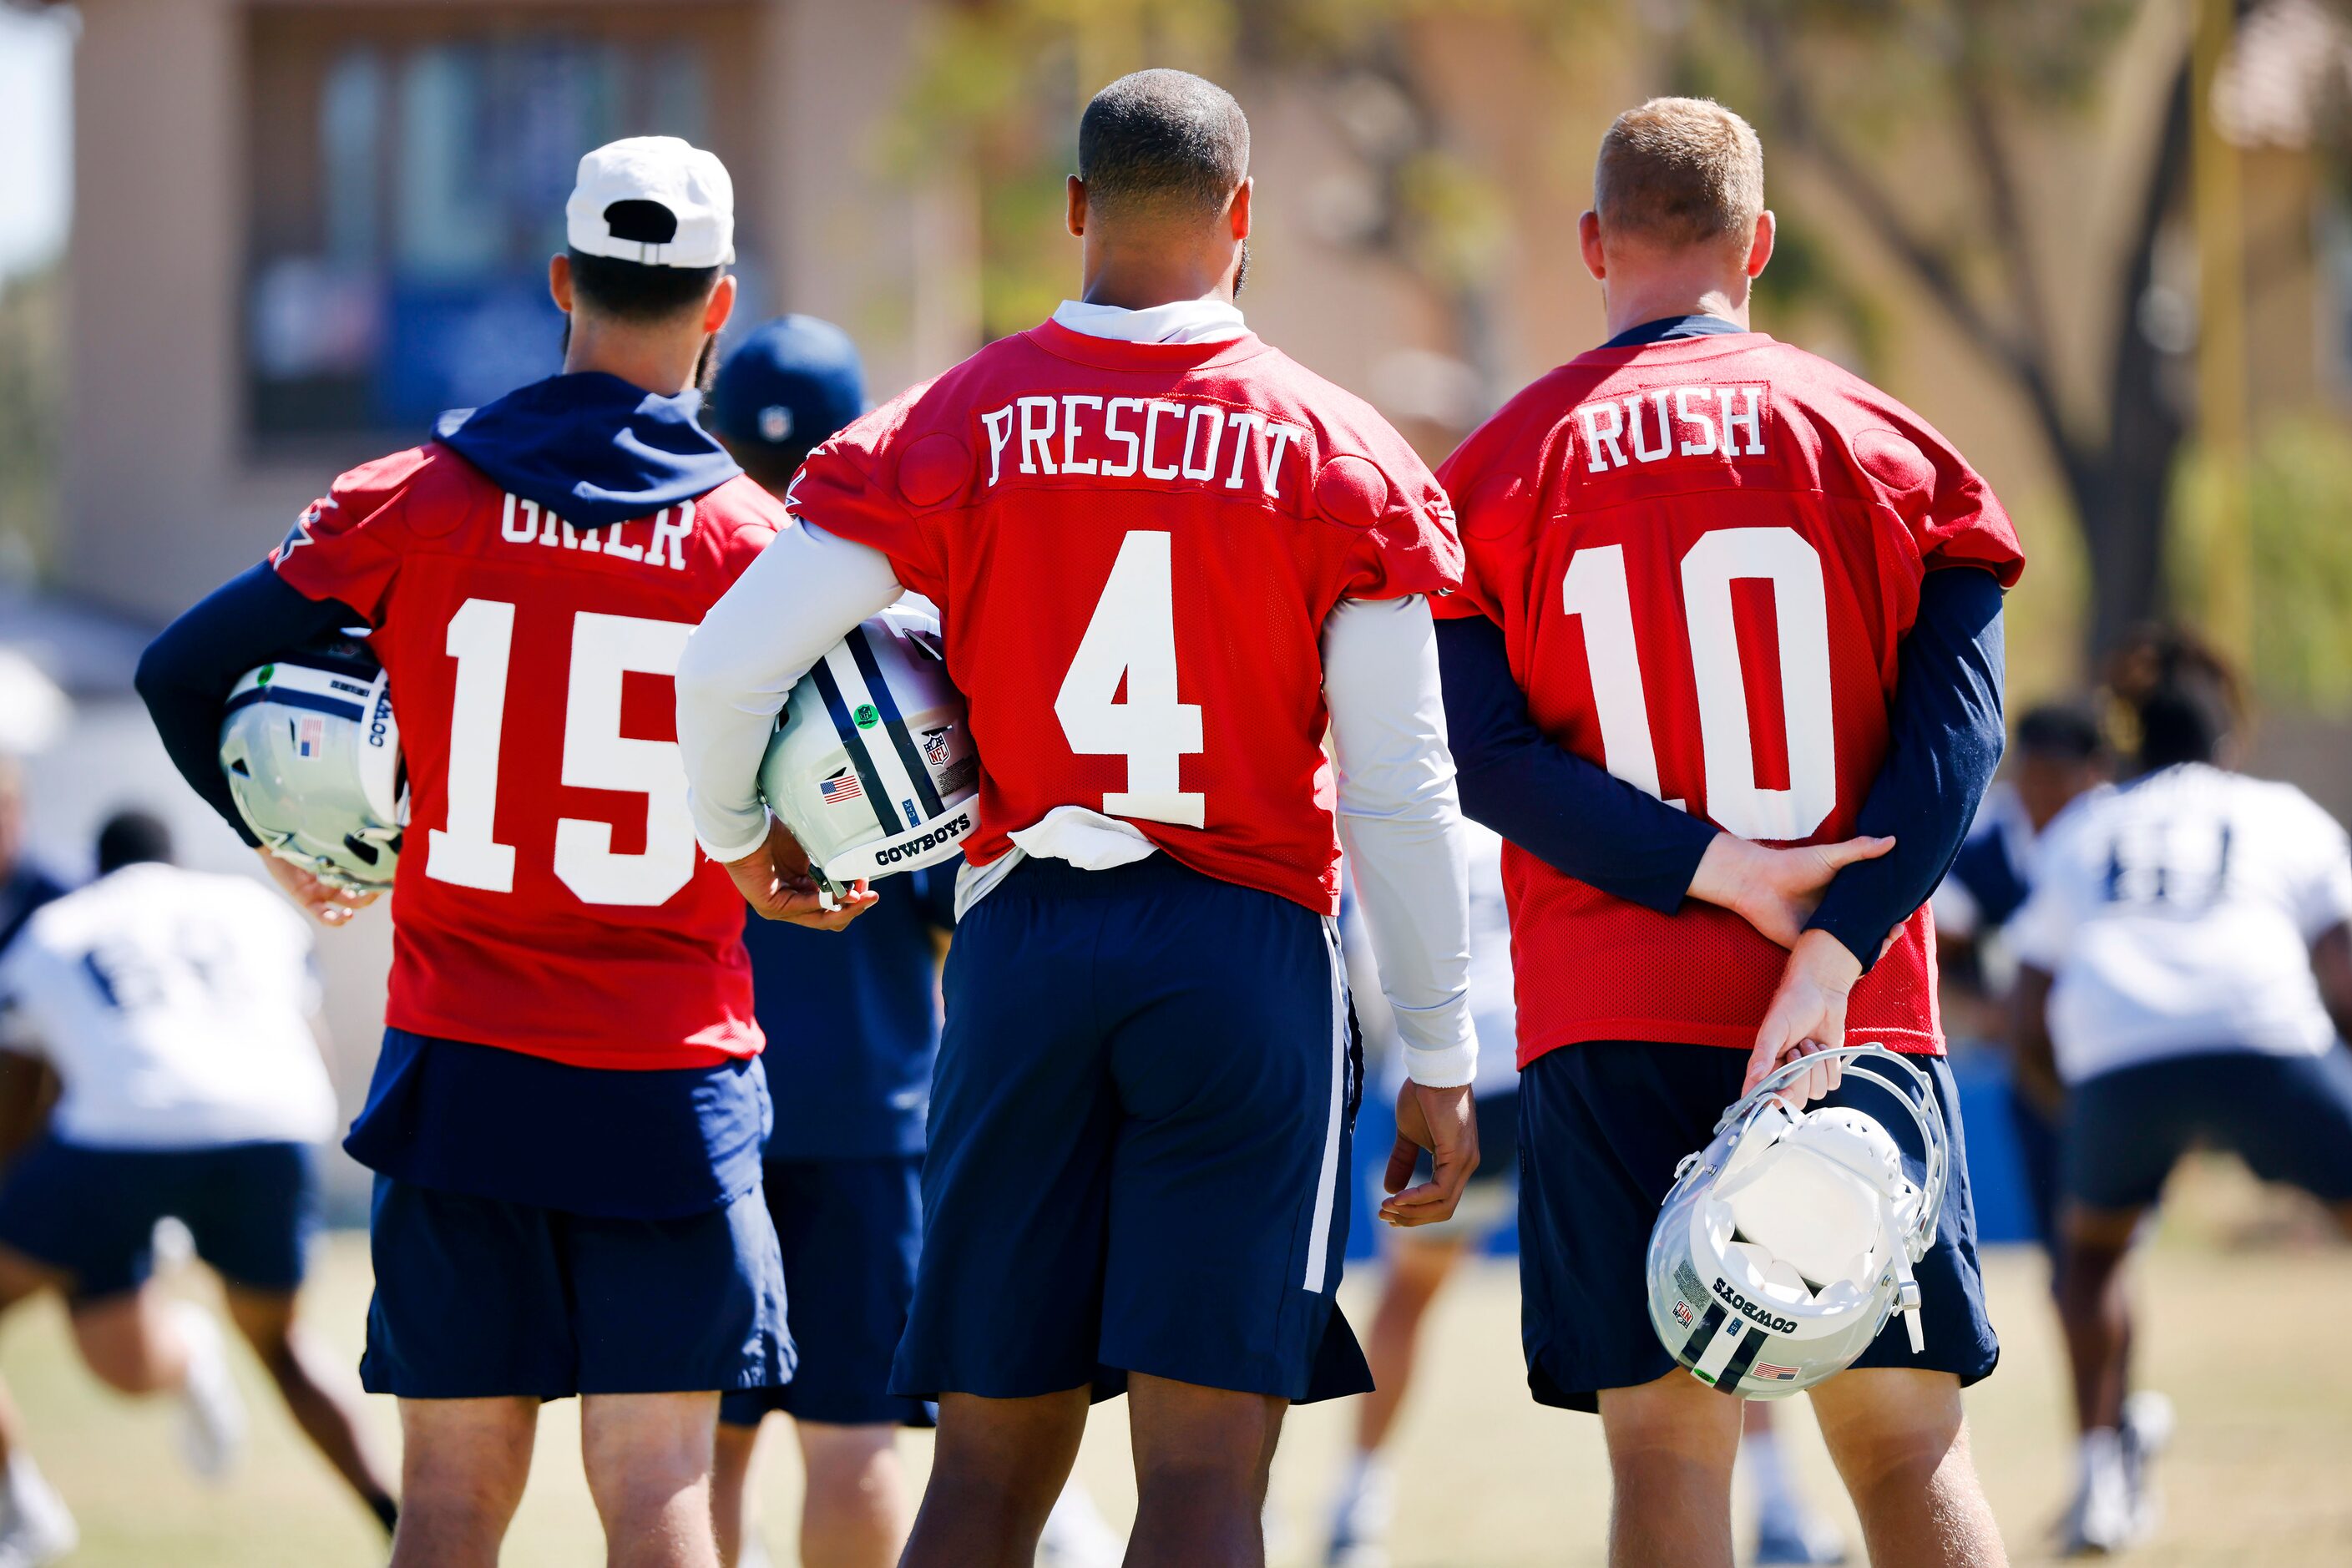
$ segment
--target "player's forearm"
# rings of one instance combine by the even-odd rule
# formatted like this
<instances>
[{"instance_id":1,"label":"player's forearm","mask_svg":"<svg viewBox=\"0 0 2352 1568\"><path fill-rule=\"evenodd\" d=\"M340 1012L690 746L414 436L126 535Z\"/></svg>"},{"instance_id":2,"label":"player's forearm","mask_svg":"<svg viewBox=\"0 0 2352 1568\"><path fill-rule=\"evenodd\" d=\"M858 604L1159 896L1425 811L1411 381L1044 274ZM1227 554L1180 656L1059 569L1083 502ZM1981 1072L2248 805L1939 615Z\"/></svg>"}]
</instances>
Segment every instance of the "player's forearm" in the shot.
<instances>
[{"instance_id":1,"label":"player's forearm","mask_svg":"<svg viewBox=\"0 0 2352 1568\"><path fill-rule=\"evenodd\" d=\"M795 683L848 631L900 597L903 592L883 553L802 523L781 532L717 603L689 637L677 671L677 733L688 777L694 827L705 851L722 862L740 859L765 842L767 816L757 789L757 773L776 719Z\"/></svg>"},{"instance_id":2,"label":"player's forearm","mask_svg":"<svg viewBox=\"0 0 2352 1568\"><path fill-rule=\"evenodd\" d=\"M55 1077L45 1059L27 1052L0 1048L0 1172L8 1168L42 1131L55 1099Z\"/></svg>"},{"instance_id":3,"label":"player's forearm","mask_svg":"<svg viewBox=\"0 0 2352 1568\"><path fill-rule=\"evenodd\" d=\"M2048 1029L2047 1008L2054 983L2052 973L2028 963L2020 969L2011 999L2011 1038L2013 1073L2031 1100L2046 1111L2056 1111L2063 1103L2064 1090L2055 1060L2054 1042Z\"/></svg>"},{"instance_id":4,"label":"player's forearm","mask_svg":"<svg viewBox=\"0 0 2352 1568\"><path fill-rule=\"evenodd\" d=\"M359 624L363 618L338 601L310 599L283 581L268 563L260 563L228 582L173 622L143 652L134 680L168 755L186 781L250 847L259 844L236 812L219 758L220 731L229 692L246 671L285 654L335 626Z\"/></svg>"},{"instance_id":5,"label":"player's forearm","mask_svg":"<svg viewBox=\"0 0 2352 1568\"><path fill-rule=\"evenodd\" d=\"M1664 913L1673 913L1690 889L1717 829L1611 774L1603 768L1559 746L1534 724L1510 671L1500 629L1483 617L1438 622L1435 637L1444 670L1444 705L1463 811L1559 870L1610 894Z\"/></svg>"},{"instance_id":6,"label":"player's forearm","mask_svg":"<svg viewBox=\"0 0 2352 1568\"><path fill-rule=\"evenodd\" d=\"M2352 924L2338 922L2321 934L2311 948L2311 962L2326 1009L2340 1037L2352 1041Z\"/></svg>"},{"instance_id":7,"label":"player's forearm","mask_svg":"<svg viewBox=\"0 0 2352 1568\"><path fill-rule=\"evenodd\" d=\"M1475 1077L1477 1043L1467 1003L1469 953L1467 855L1445 733L1435 645L1426 603L1418 599L1343 602L1333 609L1323 630L1323 663L1336 767L1339 828L1410 1078L1438 1088L1467 1084Z\"/></svg>"},{"instance_id":8,"label":"player's forearm","mask_svg":"<svg viewBox=\"0 0 2352 1568\"><path fill-rule=\"evenodd\" d=\"M1834 934L1868 969L1889 933L1925 903L1951 868L2000 759L2004 743L2002 592L1990 572L1958 566L1930 573L1922 584L1918 616L1900 649L1900 674L1891 717L1888 757L1858 814L1856 834L1894 837L1896 847L1885 856L1840 871L1807 927Z\"/></svg>"}]
</instances>

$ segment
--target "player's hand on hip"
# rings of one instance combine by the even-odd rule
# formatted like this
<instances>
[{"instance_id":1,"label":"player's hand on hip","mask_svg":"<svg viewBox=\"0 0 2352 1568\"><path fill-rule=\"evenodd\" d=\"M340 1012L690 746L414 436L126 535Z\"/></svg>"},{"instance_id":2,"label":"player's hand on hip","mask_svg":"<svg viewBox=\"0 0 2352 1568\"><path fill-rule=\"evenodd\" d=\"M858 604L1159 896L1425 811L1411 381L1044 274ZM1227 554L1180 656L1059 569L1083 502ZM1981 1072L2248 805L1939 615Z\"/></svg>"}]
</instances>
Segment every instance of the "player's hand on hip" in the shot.
<instances>
[{"instance_id":1,"label":"player's hand on hip","mask_svg":"<svg viewBox=\"0 0 2352 1568\"><path fill-rule=\"evenodd\" d=\"M352 892L329 882L264 847L256 850L273 880L305 913L330 928L341 927L361 910L376 901L379 894Z\"/></svg>"},{"instance_id":2,"label":"player's hand on hip","mask_svg":"<svg viewBox=\"0 0 2352 1568\"><path fill-rule=\"evenodd\" d=\"M1387 1165L1382 1186L1390 1195L1380 1207L1380 1217L1392 1226L1409 1226L1439 1222L1452 1217L1464 1188L1479 1162L1477 1130L1471 1087L1435 1088L1407 1081L1400 1090L1397 1104L1398 1135ZM1410 1186L1419 1153L1425 1149L1432 1155L1432 1180Z\"/></svg>"},{"instance_id":3,"label":"player's hand on hip","mask_svg":"<svg viewBox=\"0 0 2352 1568\"><path fill-rule=\"evenodd\" d=\"M747 902L761 918L818 930L839 931L878 900L862 879L826 904L802 847L781 823L772 822L768 840L753 853L726 864L726 870Z\"/></svg>"},{"instance_id":4,"label":"player's hand on hip","mask_svg":"<svg viewBox=\"0 0 2352 1568\"><path fill-rule=\"evenodd\" d=\"M1842 942L1824 931L1803 932L1793 947L1757 1037L1743 1084L1742 1094L1751 1090L1770 1072L1789 1061L1835 1049L1843 1044L1848 994L1862 973L1859 962ZM1842 1079L1842 1061L1826 1058L1811 1070L1796 1077L1784 1092L1794 1104L1801 1105L1835 1090Z\"/></svg>"},{"instance_id":5,"label":"player's hand on hip","mask_svg":"<svg viewBox=\"0 0 2352 1568\"><path fill-rule=\"evenodd\" d=\"M1723 831L1711 841L1688 888L1689 896L1740 914L1763 936L1786 949L1794 947L1837 872L1854 863L1884 856L1895 846L1892 837L1858 837L1832 844L1769 847Z\"/></svg>"}]
</instances>

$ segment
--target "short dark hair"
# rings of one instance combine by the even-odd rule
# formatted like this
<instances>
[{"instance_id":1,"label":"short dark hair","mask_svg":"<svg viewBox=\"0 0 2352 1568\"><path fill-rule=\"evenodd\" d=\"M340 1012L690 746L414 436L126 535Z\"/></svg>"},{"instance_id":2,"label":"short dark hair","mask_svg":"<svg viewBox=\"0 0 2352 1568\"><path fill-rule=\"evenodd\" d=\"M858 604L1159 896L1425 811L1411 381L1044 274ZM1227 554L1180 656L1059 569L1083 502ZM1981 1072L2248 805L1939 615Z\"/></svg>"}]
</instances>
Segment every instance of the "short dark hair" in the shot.
<instances>
[{"instance_id":1,"label":"short dark hair","mask_svg":"<svg viewBox=\"0 0 2352 1568\"><path fill-rule=\"evenodd\" d=\"M96 846L97 871L103 876L128 865L142 862L172 863L173 856L172 834L166 823L156 815L136 809L118 812L105 822L99 833Z\"/></svg>"},{"instance_id":2,"label":"short dark hair","mask_svg":"<svg viewBox=\"0 0 2352 1568\"><path fill-rule=\"evenodd\" d=\"M2210 763L2218 760L2224 743L2242 726L2246 710L2239 678L2221 652L2192 632L2178 626L2160 626L2140 628L2125 640L2110 661L2109 689L2135 714L2138 732L2137 763L2144 773L2188 763Z\"/></svg>"},{"instance_id":3,"label":"short dark hair","mask_svg":"<svg viewBox=\"0 0 2352 1568\"><path fill-rule=\"evenodd\" d=\"M1202 78L1175 69L1153 68L1125 75L1096 93L1084 111L1079 130L1078 169L1091 208L1109 214L1152 213L1172 216L1213 213L1222 209L1247 174L1250 142L1247 120L1230 92Z\"/></svg>"},{"instance_id":4,"label":"short dark hair","mask_svg":"<svg viewBox=\"0 0 2352 1568\"><path fill-rule=\"evenodd\" d=\"M2050 702L2032 707L2017 722L2016 747L2021 755L2078 763L2089 763L2105 754L2106 740L2095 715L2080 704L2070 702Z\"/></svg>"},{"instance_id":5,"label":"short dark hair","mask_svg":"<svg viewBox=\"0 0 2352 1568\"><path fill-rule=\"evenodd\" d=\"M599 314L623 321L647 322L665 321L702 305L722 268L653 266L568 250L575 296Z\"/></svg>"}]
</instances>

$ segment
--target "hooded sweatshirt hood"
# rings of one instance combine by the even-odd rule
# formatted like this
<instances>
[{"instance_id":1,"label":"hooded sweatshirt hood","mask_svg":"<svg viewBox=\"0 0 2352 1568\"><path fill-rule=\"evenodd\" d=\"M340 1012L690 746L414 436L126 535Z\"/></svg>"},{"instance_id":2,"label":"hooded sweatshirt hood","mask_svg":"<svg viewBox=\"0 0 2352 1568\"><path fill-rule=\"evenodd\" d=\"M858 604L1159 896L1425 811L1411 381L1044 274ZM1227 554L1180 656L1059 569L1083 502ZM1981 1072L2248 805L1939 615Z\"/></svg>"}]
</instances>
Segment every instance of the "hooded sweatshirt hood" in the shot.
<instances>
[{"instance_id":1,"label":"hooded sweatshirt hood","mask_svg":"<svg viewBox=\"0 0 2352 1568\"><path fill-rule=\"evenodd\" d=\"M436 423L434 436L504 489L560 516L577 528L595 528L639 518L706 493L742 472L731 457L697 421L702 396L694 389L671 396L657 395L605 372L563 374L527 385L479 408L446 412Z\"/></svg>"}]
</instances>

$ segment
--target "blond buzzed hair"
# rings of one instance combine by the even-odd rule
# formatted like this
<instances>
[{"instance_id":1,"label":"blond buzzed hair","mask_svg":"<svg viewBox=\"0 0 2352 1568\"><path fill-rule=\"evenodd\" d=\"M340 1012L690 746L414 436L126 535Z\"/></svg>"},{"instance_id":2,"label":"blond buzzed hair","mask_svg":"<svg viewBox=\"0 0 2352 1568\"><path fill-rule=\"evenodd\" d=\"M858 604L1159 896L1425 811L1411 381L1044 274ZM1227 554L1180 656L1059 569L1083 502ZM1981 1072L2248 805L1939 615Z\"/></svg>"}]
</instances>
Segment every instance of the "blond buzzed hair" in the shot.
<instances>
[{"instance_id":1,"label":"blond buzzed hair","mask_svg":"<svg viewBox=\"0 0 2352 1568\"><path fill-rule=\"evenodd\" d=\"M1620 115L1603 137L1594 174L1594 205L1604 234L1636 237L1670 248L1723 243L1747 247L1764 209L1762 153L1759 139L1744 118L1709 99L1656 98Z\"/></svg>"}]
</instances>

